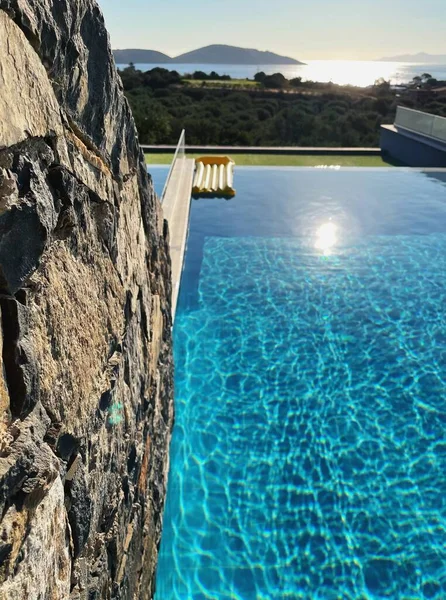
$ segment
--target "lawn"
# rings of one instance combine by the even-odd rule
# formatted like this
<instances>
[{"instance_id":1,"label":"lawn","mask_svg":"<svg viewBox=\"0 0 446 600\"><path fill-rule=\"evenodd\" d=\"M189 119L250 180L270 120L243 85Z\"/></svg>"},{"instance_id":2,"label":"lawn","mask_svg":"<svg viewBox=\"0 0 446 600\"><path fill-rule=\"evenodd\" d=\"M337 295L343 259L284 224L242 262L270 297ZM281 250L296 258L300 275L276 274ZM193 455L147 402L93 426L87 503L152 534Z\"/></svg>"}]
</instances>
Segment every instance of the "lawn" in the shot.
<instances>
[{"instance_id":1,"label":"lawn","mask_svg":"<svg viewBox=\"0 0 446 600\"><path fill-rule=\"evenodd\" d=\"M242 79L220 80L205 80L184 79L183 82L186 85L190 87L202 87L205 83L204 87L216 87L253 88L257 88L261 86L260 83L252 80Z\"/></svg>"},{"instance_id":2,"label":"lawn","mask_svg":"<svg viewBox=\"0 0 446 600\"><path fill-rule=\"evenodd\" d=\"M250 154L235 154L232 157L237 165L244 166L299 166L303 167L330 166L357 167L387 167L393 165L387 162L380 156L357 156L335 155L322 155L318 156L310 155L276 155L268 154L264 155ZM174 154L168 154L145 154L147 164L170 164ZM188 158L196 158L204 154L187 154Z\"/></svg>"}]
</instances>

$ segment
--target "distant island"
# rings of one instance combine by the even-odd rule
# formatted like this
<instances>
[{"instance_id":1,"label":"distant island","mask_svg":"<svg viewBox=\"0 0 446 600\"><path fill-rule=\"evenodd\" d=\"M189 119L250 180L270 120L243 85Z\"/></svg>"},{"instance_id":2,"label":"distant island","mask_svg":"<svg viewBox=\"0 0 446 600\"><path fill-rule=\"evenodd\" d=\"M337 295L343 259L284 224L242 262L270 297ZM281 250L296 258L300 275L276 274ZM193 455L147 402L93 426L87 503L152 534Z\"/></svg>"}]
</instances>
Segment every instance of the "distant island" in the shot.
<instances>
[{"instance_id":1,"label":"distant island","mask_svg":"<svg viewBox=\"0 0 446 600\"><path fill-rule=\"evenodd\" d=\"M438 64L446 64L446 55L434 55L421 52L416 54L408 54L390 57L381 58L380 61L391 62L406 62L415 63Z\"/></svg>"},{"instance_id":2,"label":"distant island","mask_svg":"<svg viewBox=\"0 0 446 600\"><path fill-rule=\"evenodd\" d=\"M153 64L221 64L246 65L304 65L304 63L292 58L279 55L271 52L225 45L212 45L182 54L176 57L171 57L158 51L139 49L135 49L113 50L114 56L116 64L140 63Z\"/></svg>"},{"instance_id":3,"label":"distant island","mask_svg":"<svg viewBox=\"0 0 446 600\"><path fill-rule=\"evenodd\" d=\"M297 60L289 57L285 57L268 51L262 51L225 45L212 45L183 54L173 59L174 63L189 63L198 64L202 63L211 64L229 64L252 65L268 65L277 64L300 65L305 64Z\"/></svg>"},{"instance_id":4,"label":"distant island","mask_svg":"<svg viewBox=\"0 0 446 600\"><path fill-rule=\"evenodd\" d=\"M157 51L141 49L125 49L121 50L113 50L114 59L117 64L141 63L156 64L163 64L172 62L172 58L167 55Z\"/></svg>"}]
</instances>

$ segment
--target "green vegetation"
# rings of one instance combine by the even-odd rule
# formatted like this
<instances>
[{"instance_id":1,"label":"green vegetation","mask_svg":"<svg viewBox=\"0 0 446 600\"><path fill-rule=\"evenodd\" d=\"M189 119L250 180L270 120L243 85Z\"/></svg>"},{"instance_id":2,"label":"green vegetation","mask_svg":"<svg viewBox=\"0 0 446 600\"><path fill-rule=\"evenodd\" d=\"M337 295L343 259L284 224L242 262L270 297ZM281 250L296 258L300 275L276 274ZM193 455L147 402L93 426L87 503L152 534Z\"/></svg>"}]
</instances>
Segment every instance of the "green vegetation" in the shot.
<instances>
[{"instance_id":1,"label":"green vegetation","mask_svg":"<svg viewBox=\"0 0 446 600\"><path fill-rule=\"evenodd\" d=\"M327 166L360 167L381 167L392 166L380 156L355 156L333 155L313 156L315 155L280 155L270 154L266 155L250 154L239 154L231 156L238 166L296 166L300 167ZM147 164L171 164L173 158L173 154L166 154L145 154ZM204 154L187 154L188 158L198 158Z\"/></svg>"},{"instance_id":2,"label":"green vegetation","mask_svg":"<svg viewBox=\"0 0 446 600\"><path fill-rule=\"evenodd\" d=\"M233 88L250 88L248 89L257 88L261 89L261 85L259 82L247 79L231 79L227 80L217 79L208 79L204 80L190 79L184 79L182 83L188 86L193 87Z\"/></svg>"},{"instance_id":3,"label":"green vegetation","mask_svg":"<svg viewBox=\"0 0 446 600\"><path fill-rule=\"evenodd\" d=\"M380 124L393 122L397 104L446 116L446 97L436 93L432 87L436 82L426 73L403 92L393 90L388 82L381 80L367 89L323 83L303 82L298 78L288 81L280 73L269 76L258 73L255 81L234 84L227 76L197 72L183 79L177 72L159 68L146 72L137 71L132 65L120 72L126 94L133 111L141 144L175 144L183 128L187 129L187 142L192 145L290 146L337 147L375 147L379 145Z\"/></svg>"},{"instance_id":4,"label":"green vegetation","mask_svg":"<svg viewBox=\"0 0 446 600\"><path fill-rule=\"evenodd\" d=\"M191 81L198 80L199 82L208 81L220 81L222 82L227 81L231 81L231 77L228 75L219 75L216 71L211 71L210 75L202 71L195 71L192 75L188 76L190 82Z\"/></svg>"}]
</instances>

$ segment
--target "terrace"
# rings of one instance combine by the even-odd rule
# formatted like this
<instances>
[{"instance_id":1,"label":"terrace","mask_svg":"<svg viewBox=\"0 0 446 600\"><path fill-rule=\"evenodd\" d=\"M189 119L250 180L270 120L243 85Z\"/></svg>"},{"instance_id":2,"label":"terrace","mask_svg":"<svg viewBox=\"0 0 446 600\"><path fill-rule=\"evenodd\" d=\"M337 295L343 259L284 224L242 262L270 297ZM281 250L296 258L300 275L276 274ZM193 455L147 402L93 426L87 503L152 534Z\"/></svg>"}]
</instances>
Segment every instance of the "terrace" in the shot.
<instances>
[{"instance_id":1,"label":"terrace","mask_svg":"<svg viewBox=\"0 0 446 600\"><path fill-rule=\"evenodd\" d=\"M399 161L409 166L418 167L446 167L446 118L402 107L398 107L394 125L381 125L381 148L383 155Z\"/></svg>"}]
</instances>

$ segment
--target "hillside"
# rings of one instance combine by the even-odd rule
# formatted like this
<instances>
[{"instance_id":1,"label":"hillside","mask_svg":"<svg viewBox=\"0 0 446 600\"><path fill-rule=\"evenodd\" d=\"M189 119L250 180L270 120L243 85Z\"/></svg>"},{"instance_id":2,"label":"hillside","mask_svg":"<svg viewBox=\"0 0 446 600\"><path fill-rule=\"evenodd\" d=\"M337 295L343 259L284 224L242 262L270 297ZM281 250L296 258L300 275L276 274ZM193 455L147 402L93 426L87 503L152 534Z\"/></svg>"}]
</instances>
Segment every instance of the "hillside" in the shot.
<instances>
[{"instance_id":1,"label":"hillside","mask_svg":"<svg viewBox=\"0 0 446 600\"><path fill-rule=\"evenodd\" d=\"M185 53L175 58L173 62L180 63L190 63L227 64L261 65L272 64L304 64L292 58L286 57L267 51L261 51L254 49L250 49L224 45L211 45L209 46Z\"/></svg>"},{"instance_id":2,"label":"hillside","mask_svg":"<svg viewBox=\"0 0 446 600\"><path fill-rule=\"evenodd\" d=\"M137 63L141 64L145 63L152 64L162 64L172 62L172 59L167 55L157 51L141 49L124 49L122 50L113 50L114 59L117 64L122 64Z\"/></svg>"},{"instance_id":3,"label":"hillside","mask_svg":"<svg viewBox=\"0 0 446 600\"><path fill-rule=\"evenodd\" d=\"M446 64L446 55L434 55L421 52L416 54L408 54L390 57L381 58L380 61L393 62L405 62L416 63L439 64Z\"/></svg>"},{"instance_id":4,"label":"hillside","mask_svg":"<svg viewBox=\"0 0 446 600\"><path fill-rule=\"evenodd\" d=\"M130 62L138 64L176 64L223 64L246 65L267 65L282 64L293 65L306 64L292 58L283 56L267 51L262 51L225 45L211 45L206 47L197 49L172 58L163 53L151 50L137 49L132 49L114 50L113 53L117 64L129 64Z\"/></svg>"},{"instance_id":5,"label":"hillside","mask_svg":"<svg viewBox=\"0 0 446 600\"><path fill-rule=\"evenodd\" d=\"M375 147L379 145L380 124L394 122L396 105L395 92L389 88L382 90L378 87L367 90L350 86L346 87L270 77L265 78L265 83L276 87L220 88L207 87L209 82L202 81L199 87L191 87L189 81L182 81L180 75L170 72L143 72L138 70L126 69L119 73L137 125L140 141L144 144L176 144L182 128L186 129L188 143L193 145L241 146Z\"/></svg>"}]
</instances>

